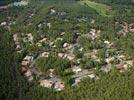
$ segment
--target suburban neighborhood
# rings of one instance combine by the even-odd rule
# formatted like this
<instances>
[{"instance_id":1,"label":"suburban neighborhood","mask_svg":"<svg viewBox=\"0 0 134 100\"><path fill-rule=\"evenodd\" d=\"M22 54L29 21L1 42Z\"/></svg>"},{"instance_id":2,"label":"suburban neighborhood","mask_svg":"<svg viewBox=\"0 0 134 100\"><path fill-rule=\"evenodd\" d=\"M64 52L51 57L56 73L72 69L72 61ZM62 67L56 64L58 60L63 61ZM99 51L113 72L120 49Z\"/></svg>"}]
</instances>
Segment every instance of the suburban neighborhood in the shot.
<instances>
[{"instance_id":1,"label":"suburban neighborhood","mask_svg":"<svg viewBox=\"0 0 134 100\"><path fill-rule=\"evenodd\" d=\"M74 38L76 42L69 42L65 41L64 35L66 34L64 31L60 33L59 37L55 38L57 39L51 40L50 38L42 36L36 43L34 40L34 36L30 33L13 33L13 36L14 42L16 46L16 51L19 53L23 52L27 46L32 50L32 48L36 49L41 51L31 51L25 56L21 63L21 71L30 83L34 80L34 75L38 75L38 77L42 75L43 74L36 64L40 58L44 58L46 59L50 56L54 49L55 50L56 50L58 45L61 45L60 50L55 52L56 54L57 52L56 57L67 60L71 62L72 62L72 67L67 70L69 70L73 73L71 77L74 81L74 83L72 83L72 86L78 85L79 82L86 77L88 77L92 79L92 80L96 80L100 78L96 74L95 76L94 70L96 70L95 65L94 67L90 66L89 65L89 69L88 66L84 65L84 67L80 66L84 56L86 59L90 59L94 62L96 62L99 64L100 70L107 73L111 71L114 67L120 71L121 72L122 72L133 66L133 60L132 58L128 56L126 57L123 50L118 50L113 42L108 40L104 40L100 39L101 37L101 30L98 30L93 28L87 33L83 34L79 32L76 33L74 37L78 38ZM50 88L52 88L58 91L62 91L65 87L64 82L60 77L60 76L56 75L55 76L53 72L49 72L48 75L44 76L44 79L38 79L39 81L39 85L43 87ZM85 51L86 48L84 46L81 42L81 38L89 39L92 46L94 44L94 40L96 43L96 41L101 43L100 46L103 46L103 50L105 48L104 54L102 55L99 53L102 51L101 47L94 48L89 51ZM132 28L133 24L128 25L125 21L124 24L121 24L122 29L117 32L118 35L122 35L124 36L129 32L133 32L134 29ZM53 8L49 11L50 15L56 14L60 14L60 16L66 15L68 13L64 12L58 12ZM50 31L52 27L52 23L48 23L42 22L36 26L40 29L43 25L47 26ZM1 26L7 26L7 22L3 22L2 21ZM91 24L95 24L95 20L91 20ZM31 14L29 17L31 19L34 14ZM43 47L43 45L47 45L47 49ZM115 25L116 26L120 23L116 22ZM78 54L75 54L74 51L77 51ZM102 60L104 64L100 64L98 63L102 63ZM62 46L61 44L57 43L62 43Z\"/></svg>"}]
</instances>

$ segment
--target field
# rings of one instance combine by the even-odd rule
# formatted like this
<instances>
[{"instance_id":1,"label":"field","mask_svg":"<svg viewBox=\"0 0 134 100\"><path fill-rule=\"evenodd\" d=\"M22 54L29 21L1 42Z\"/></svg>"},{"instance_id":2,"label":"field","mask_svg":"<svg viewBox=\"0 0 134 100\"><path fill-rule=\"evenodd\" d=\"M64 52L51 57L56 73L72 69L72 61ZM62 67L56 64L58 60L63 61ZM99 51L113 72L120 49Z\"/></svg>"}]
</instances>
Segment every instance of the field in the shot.
<instances>
[{"instance_id":1,"label":"field","mask_svg":"<svg viewBox=\"0 0 134 100\"><path fill-rule=\"evenodd\" d=\"M113 15L113 11L111 11L111 7L104 4L94 2L86 0L82 0L84 1L79 1L80 4L89 6L90 7L95 10L96 10L96 12L103 16L107 17L111 17Z\"/></svg>"}]
</instances>

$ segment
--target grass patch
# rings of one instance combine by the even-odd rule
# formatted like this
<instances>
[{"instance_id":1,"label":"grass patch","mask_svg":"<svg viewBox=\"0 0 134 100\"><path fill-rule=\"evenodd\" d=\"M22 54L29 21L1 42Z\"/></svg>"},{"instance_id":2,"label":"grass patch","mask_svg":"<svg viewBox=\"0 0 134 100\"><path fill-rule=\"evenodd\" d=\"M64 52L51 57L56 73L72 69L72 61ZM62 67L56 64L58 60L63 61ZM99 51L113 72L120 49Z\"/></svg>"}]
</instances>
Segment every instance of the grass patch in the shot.
<instances>
[{"instance_id":1,"label":"grass patch","mask_svg":"<svg viewBox=\"0 0 134 100\"><path fill-rule=\"evenodd\" d=\"M79 1L80 4L89 6L90 7L95 10L96 10L96 12L105 17L112 17L114 12L111 10L111 7L104 4L94 2L86 0L82 0L84 1Z\"/></svg>"}]
</instances>

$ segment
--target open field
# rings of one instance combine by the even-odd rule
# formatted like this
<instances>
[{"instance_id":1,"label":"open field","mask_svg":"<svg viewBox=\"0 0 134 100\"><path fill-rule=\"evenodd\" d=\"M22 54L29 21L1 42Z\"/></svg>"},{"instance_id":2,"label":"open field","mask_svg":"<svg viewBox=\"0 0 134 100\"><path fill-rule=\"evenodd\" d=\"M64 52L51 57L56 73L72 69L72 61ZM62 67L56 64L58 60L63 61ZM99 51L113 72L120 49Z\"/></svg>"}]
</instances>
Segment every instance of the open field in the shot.
<instances>
[{"instance_id":1,"label":"open field","mask_svg":"<svg viewBox=\"0 0 134 100\"><path fill-rule=\"evenodd\" d=\"M86 5L94 9L95 11L96 9L96 12L103 16L111 17L113 15L113 11L111 11L111 7L104 4L94 2L86 0L81 1L79 3L83 5Z\"/></svg>"}]
</instances>

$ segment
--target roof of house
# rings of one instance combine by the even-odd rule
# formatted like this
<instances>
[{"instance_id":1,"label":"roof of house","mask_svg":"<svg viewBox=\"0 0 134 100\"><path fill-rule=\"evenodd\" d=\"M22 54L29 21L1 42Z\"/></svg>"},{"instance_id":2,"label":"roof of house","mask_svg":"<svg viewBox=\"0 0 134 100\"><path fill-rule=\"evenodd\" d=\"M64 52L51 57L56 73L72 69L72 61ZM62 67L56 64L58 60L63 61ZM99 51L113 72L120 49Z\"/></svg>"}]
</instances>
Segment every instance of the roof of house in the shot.
<instances>
[{"instance_id":1,"label":"roof of house","mask_svg":"<svg viewBox=\"0 0 134 100\"><path fill-rule=\"evenodd\" d=\"M118 64L114 66L118 69L119 69L119 70L124 68L124 64Z\"/></svg>"},{"instance_id":2,"label":"roof of house","mask_svg":"<svg viewBox=\"0 0 134 100\"><path fill-rule=\"evenodd\" d=\"M29 56L27 55L23 60L29 61L33 60L33 56Z\"/></svg>"},{"instance_id":3,"label":"roof of house","mask_svg":"<svg viewBox=\"0 0 134 100\"><path fill-rule=\"evenodd\" d=\"M22 61L21 64L21 66L27 66L29 63L29 61Z\"/></svg>"},{"instance_id":4,"label":"roof of house","mask_svg":"<svg viewBox=\"0 0 134 100\"><path fill-rule=\"evenodd\" d=\"M26 71L28 72L24 73L25 76L28 77L32 76L32 74L30 70L28 70Z\"/></svg>"}]
</instances>

